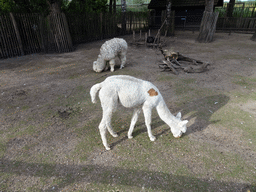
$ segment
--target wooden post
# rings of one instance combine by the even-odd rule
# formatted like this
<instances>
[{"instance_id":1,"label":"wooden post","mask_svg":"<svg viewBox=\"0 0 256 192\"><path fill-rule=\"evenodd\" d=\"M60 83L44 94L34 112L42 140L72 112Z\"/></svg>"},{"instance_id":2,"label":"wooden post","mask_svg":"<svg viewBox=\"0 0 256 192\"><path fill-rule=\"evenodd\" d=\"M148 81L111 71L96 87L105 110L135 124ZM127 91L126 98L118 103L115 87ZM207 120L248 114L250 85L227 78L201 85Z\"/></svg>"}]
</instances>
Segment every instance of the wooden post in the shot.
<instances>
[{"instance_id":1,"label":"wooden post","mask_svg":"<svg viewBox=\"0 0 256 192\"><path fill-rule=\"evenodd\" d=\"M5 37L4 29L2 29L3 27L1 26L4 26L3 21L5 19L0 16L0 24L1 22L0 30L0 34L3 38L2 39L2 47L0 48L4 48L3 49L2 53L3 51L3 57L8 57L8 48L7 43L9 43L5 40L7 39L3 37Z\"/></svg>"},{"instance_id":2,"label":"wooden post","mask_svg":"<svg viewBox=\"0 0 256 192\"><path fill-rule=\"evenodd\" d=\"M18 29L17 24L14 17L12 13L10 11L10 15L15 31L16 35L19 45L21 53L21 55L24 55L24 52L21 39L20 36L19 30Z\"/></svg>"},{"instance_id":3,"label":"wooden post","mask_svg":"<svg viewBox=\"0 0 256 192\"><path fill-rule=\"evenodd\" d=\"M122 14L122 33L123 35L126 34L126 0L121 0L121 4Z\"/></svg>"},{"instance_id":4,"label":"wooden post","mask_svg":"<svg viewBox=\"0 0 256 192\"><path fill-rule=\"evenodd\" d=\"M103 14L101 12L100 15L100 38L103 39L102 34L102 29L103 19L102 18Z\"/></svg>"},{"instance_id":5,"label":"wooden post","mask_svg":"<svg viewBox=\"0 0 256 192\"><path fill-rule=\"evenodd\" d=\"M41 14L39 17L39 28L41 39L41 51L45 53L46 49L45 51L45 43L44 32L43 28L44 30L43 21L43 17Z\"/></svg>"},{"instance_id":6,"label":"wooden post","mask_svg":"<svg viewBox=\"0 0 256 192\"><path fill-rule=\"evenodd\" d=\"M175 32L175 11L172 11L171 14L171 22L170 31L170 35L174 36Z\"/></svg>"}]
</instances>

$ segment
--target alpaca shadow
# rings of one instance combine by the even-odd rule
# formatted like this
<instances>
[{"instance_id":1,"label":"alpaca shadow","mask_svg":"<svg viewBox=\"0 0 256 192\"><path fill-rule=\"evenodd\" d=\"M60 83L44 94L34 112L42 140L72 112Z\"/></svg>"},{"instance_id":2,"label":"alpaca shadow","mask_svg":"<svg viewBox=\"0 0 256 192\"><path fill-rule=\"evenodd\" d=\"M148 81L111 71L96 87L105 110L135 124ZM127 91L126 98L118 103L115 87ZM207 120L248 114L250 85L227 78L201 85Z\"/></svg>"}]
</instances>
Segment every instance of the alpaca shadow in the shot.
<instances>
[{"instance_id":1,"label":"alpaca shadow","mask_svg":"<svg viewBox=\"0 0 256 192\"><path fill-rule=\"evenodd\" d=\"M187 131L184 135L188 135L192 133L199 132L205 129L208 125L217 123L217 122L221 121L220 119L216 120L210 120L213 114L221 108L227 104L230 99L229 97L223 94L217 94L219 95L214 95L201 98L193 101L185 105L182 111L184 115L188 114L192 114L188 117L184 119L189 121L195 118L194 123L188 127L187 126Z\"/></svg>"},{"instance_id":2,"label":"alpaca shadow","mask_svg":"<svg viewBox=\"0 0 256 192\"><path fill-rule=\"evenodd\" d=\"M210 121L211 117L214 113L227 104L230 98L228 96L222 94L216 95L204 97L193 101L185 105L184 106L183 108L179 110L175 113L172 112L175 116L178 111L181 111L183 116L187 114L192 114L188 117L182 119L186 120L185 119L189 121L195 118L196 118L193 124L188 127L187 128L187 132L183 135L188 135L194 132L199 132L206 128L208 125L216 123L220 121L221 120ZM133 132L133 139L142 133L148 132L147 131L147 129L145 125L144 121L140 122L136 122L135 128ZM158 115L154 115L156 116L152 119L152 125L151 123L152 130L153 130L165 124L166 123L162 121ZM153 135L157 138L162 135L169 131L170 133L170 128L167 126L168 127ZM128 139L128 137L126 136L111 144L111 148L119 144ZM128 132L129 127L126 129L124 129L118 132L118 136L124 132ZM144 118L143 114L140 114L139 119ZM143 127L141 128L137 129L139 128L137 127Z\"/></svg>"}]
</instances>

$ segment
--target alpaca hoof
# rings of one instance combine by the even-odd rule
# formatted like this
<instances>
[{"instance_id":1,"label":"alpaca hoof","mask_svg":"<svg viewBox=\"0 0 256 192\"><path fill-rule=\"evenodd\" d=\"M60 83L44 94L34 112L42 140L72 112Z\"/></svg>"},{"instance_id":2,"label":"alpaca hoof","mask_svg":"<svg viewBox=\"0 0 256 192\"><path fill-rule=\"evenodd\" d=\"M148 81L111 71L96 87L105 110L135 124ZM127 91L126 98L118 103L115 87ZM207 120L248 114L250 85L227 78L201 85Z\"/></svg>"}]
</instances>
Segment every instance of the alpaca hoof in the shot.
<instances>
[{"instance_id":1,"label":"alpaca hoof","mask_svg":"<svg viewBox=\"0 0 256 192\"><path fill-rule=\"evenodd\" d=\"M115 133L111 136L115 137L118 137L118 134Z\"/></svg>"},{"instance_id":2,"label":"alpaca hoof","mask_svg":"<svg viewBox=\"0 0 256 192\"><path fill-rule=\"evenodd\" d=\"M150 138L151 141L155 141L157 139L153 136L151 137Z\"/></svg>"},{"instance_id":3,"label":"alpaca hoof","mask_svg":"<svg viewBox=\"0 0 256 192\"><path fill-rule=\"evenodd\" d=\"M104 148L106 148L106 150L110 150L110 147L108 146Z\"/></svg>"},{"instance_id":4,"label":"alpaca hoof","mask_svg":"<svg viewBox=\"0 0 256 192\"><path fill-rule=\"evenodd\" d=\"M130 137L128 134L128 139L132 139L133 138L132 134Z\"/></svg>"}]
</instances>

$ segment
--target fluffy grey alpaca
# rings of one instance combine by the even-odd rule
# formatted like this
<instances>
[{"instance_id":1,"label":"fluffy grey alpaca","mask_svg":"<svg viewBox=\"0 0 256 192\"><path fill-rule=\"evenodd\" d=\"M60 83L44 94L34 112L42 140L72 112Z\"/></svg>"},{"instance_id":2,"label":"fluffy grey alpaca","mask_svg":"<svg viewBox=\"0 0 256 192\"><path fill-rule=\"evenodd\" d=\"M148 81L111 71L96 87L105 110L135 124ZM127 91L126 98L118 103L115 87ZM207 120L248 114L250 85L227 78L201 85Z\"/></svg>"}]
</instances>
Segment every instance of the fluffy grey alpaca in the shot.
<instances>
[{"instance_id":1,"label":"fluffy grey alpaca","mask_svg":"<svg viewBox=\"0 0 256 192\"><path fill-rule=\"evenodd\" d=\"M180 111L176 116L172 115L165 103L163 98L156 86L149 82L129 76L125 75L117 75L106 78L103 82L93 85L90 91L91 99L93 103L96 103L96 98L98 91L103 111L103 116L99 128L102 140L106 150L110 150L106 137L107 129L114 138L118 136L113 130L111 126L111 121L112 113L116 110L118 103L127 108L134 108L134 112L131 123L128 133L128 138L131 139L133 130L138 118L141 108L144 114L146 127L147 127L148 135L151 141L155 141L155 137L153 135L151 131L151 113L153 108L156 108L158 114L163 121L169 126L174 137L179 138L187 129L186 124L189 122L186 120L182 120Z\"/></svg>"},{"instance_id":2,"label":"fluffy grey alpaca","mask_svg":"<svg viewBox=\"0 0 256 192\"><path fill-rule=\"evenodd\" d=\"M117 58L118 56L121 61L121 65L120 68L121 70L124 66L126 61L126 56L128 47L127 43L124 39L120 38L114 38L108 41L107 41L101 46L100 53L97 60L93 62L93 70L96 72L102 72L103 70L107 71L110 65L111 69L111 73L112 72L114 71L115 61L116 56ZM109 64L106 63L110 62L109 63Z\"/></svg>"}]
</instances>

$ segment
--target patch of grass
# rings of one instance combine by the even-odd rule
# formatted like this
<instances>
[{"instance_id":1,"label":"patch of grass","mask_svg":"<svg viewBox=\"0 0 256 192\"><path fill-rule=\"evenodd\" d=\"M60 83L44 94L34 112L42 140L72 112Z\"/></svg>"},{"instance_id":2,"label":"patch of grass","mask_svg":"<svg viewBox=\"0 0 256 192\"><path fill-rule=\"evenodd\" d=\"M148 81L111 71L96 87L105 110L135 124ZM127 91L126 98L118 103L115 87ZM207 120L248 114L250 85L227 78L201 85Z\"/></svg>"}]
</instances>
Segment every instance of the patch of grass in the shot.
<instances>
[{"instance_id":1,"label":"patch of grass","mask_svg":"<svg viewBox=\"0 0 256 192\"><path fill-rule=\"evenodd\" d=\"M6 151L7 147L6 148L6 144L3 140L2 142L2 138L0 141L0 157L1 159L4 155Z\"/></svg>"},{"instance_id":2,"label":"patch of grass","mask_svg":"<svg viewBox=\"0 0 256 192\"><path fill-rule=\"evenodd\" d=\"M1 183L0 184L0 191L4 191L9 192L10 190L8 188L8 181L13 175L8 173L0 172ZM0 168L4 165L0 164Z\"/></svg>"},{"instance_id":3,"label":"patch of grass","mask_svg":"<svg viewBox=\"0 0 256 192\"><path fill-rule=\"evenodd\" d=\"M33 185L32 187L28 187L26 190L29 192L36 192L40 191L40 188L37 187L37 185Z\"/></svg>"},{"instance_id":4,"label":"patch of grass","mask_svg":"<svg viewBox=\"0 0 256 192\"><path fill-rule=\"evenodd\" d=\"M23 110L26 110L30 108L30 107L26 105L20 108Z\"/></svg>"},{"instance_id":5,"label":"patch of grass","mask_svg":"<svg viewBox=\"0 0 256 192\"><path fill-rule=\"evenodd\" d=\"M79 78L80 76L80 74L74 74L70 76L69 75L68 79L72 80L76 78Z\"/></svg>"},{"instance_id":6,"label":"patch of grass","mask_svg":"<svg viewBox=\"0 0 256 192\"><path fill-rule=\"evenodd\" d=\"M256 135L255 124L256 122L254 118L252 118L251 114L242 110L238 107L234 107L228 106L226 107L221 109L217 112L212 115L211 117L211 121L214 121L218 119L221 119L221 121L218 121L217 125L218 124L225 126L231 129L235 127L240 129L244 131L244 135L253 139L256 139Z\"/></svg>"},{"instance_id":7,"label":"patch of grass","mask_svg":"<svg viewBox=\"0 0 256 192\"><path fill-rule=\"evenodd\" d=\"M80 138L78 143L74 150L73 154L79 157L80 160L85 161L87 160L87 158L93 150L96 147L102 144L99 132L97 128L99 123L95 120L89 121L86 125L81 128L76 128L74 131L77 135L78 138Z\"/></svg>"},{"instance_id":8,"label":"patch of grass","mask_svg":"<svg viewBox=\"0 0 256 192\"><path fill-rule=\"evenodd\" d=\"M177 106L180 107L191 102L192 100L194 103L195 98L207 97L208 96L213 95L213 90L209 89L205 89L197 87L194 83L196 82L192 79L188 79L187 81L186 79L186 83L179 82L175 84L174 89L175 87L175 92L178 97L178 98L176 101Z\"/></svg>"},{"instance_id":9,"label":"patch of grass","mask_svg":"<svg viewBox=\"0 0 256 192\"><path fill-rule=\"evenodd\" d=\"M51 177L49 176L54 175L55 171L54 169L55 165L53 162L53 164L45 163L46 164L41 164L38 170L36 171L35 176L46 177Z\"/></svg>"},{"instance_id":10,"label":"patch of grass","mask_svg":"<svg viewBox=\"0 0 256 192\"><path fill-rule=\"evenodd\" d=\"M256 78L252 78L246 77L239 75L235 75L234 78L233 83L237 84L238 85L243 86L243 87L248 89L255 88L256 88L256 83L255 85L256 79Z\"/></svg>"},{"instance_id":11,"label":"patch of grass","mask_svg":"<svg viewBox=\"0 0 256 192\"><path fill-rule=\"evenodd\" d=\"M134 140L133 145L120 146L116 151L118 156L123 157L119 165L127 170L134 170L117 180L121 183L124 183L128 185L131 180L129 175L133 175L132 185L137 186L144 182L146 189L154 189L160 191L177 190L181 189L179 183L183 183L182 187L183 191L185 189L195 191L207 191L207 189L212 189L214 191L212 184L208 181L209 177L213 178L215 182L219 182L221 188L227 184L221 182L223 179L228 180L233 178L248 179L247 182L252 182L252 178L250 174L248 177L248 172L253 169L253 166L247 165L242 159L242 157L232 153L222 153L210 144L194 142L187 137L183 137L180 139L170 139L171 135L168 136L164 136L160 138L155 142L149 142L152 147L144 146L142 141L137 137ZM193 170L201 170L202 166L204 171L197 172ZM157 184L160 180L162 184L161 187ZM133 150L126 150L133 147ZM169 184L164 185L165 181ZM206 179L198 179L202 177ZM228 173L233 172L233 175Z\"/></svg>"},{"instance_id":12,"label":"patch of grass","mask_svg":"<svg viewBox=\"0 0 256 192\"><path fill-rule=\"evenodd\" d=\"M160 75L157 77L157 81L171 81L175 79L176 78L170 75Z\"/></svg>"}]
</instances>

